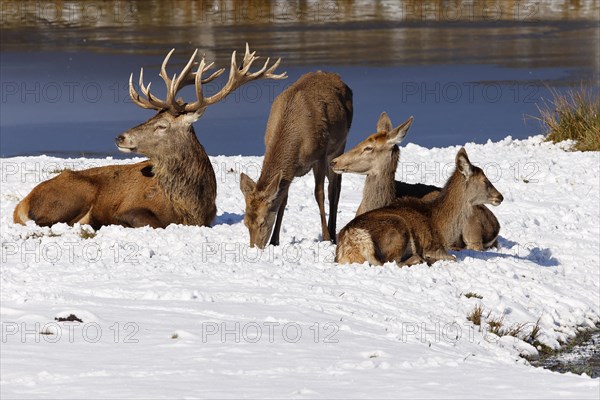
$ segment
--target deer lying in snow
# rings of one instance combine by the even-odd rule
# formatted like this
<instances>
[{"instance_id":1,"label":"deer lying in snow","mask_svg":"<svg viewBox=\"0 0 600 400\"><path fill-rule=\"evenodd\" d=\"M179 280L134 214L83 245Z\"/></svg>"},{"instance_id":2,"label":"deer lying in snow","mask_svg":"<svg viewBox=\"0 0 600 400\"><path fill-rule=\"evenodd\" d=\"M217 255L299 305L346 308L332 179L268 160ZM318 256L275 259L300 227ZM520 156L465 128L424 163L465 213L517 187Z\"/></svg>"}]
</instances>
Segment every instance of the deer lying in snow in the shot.
<instances>
[{"instance_id":1,"label":"deer lying in snow","mask_svg":"<svg viewBox=\"0 0 600 400\"><path fill-rule=\"evenodd\" d=\"M289 187L294 177L303 176L312 169L315 181L315 196L320 212L323 240L335 240L337 209L341 185L341 176L333 172L329 165L332 159L343 153L349 128L352 120L352 92L337 74L327 73L321 71L306 74L279 95L273 103L267 125L265 137L266 150L260 177L256 183L245 174L241 174L240 188L245 197L246 205L244 222L249 231L251 246L265 247L272 232L270 244L279 245L279 234L288 194ZM325 217L324 200L324 181L326 175L328 179L329 219L328 224Z\"/></svg>"},{"instance_id":2,"label":"deer lying in snow","mask_svg":"<svg viewBox=\"0 0 600 400\"><path fill-rule=\"evenodd\" d=\"M438 260L451 260L455 258L448 254L448 250L460 237L466 224L474 211L473 205L488 203L497 206L503 201L503 197L490 182L482 170L470 163L466 152L463 147L456 155L456 168L439 195L432 200L408 199L401 200L390 206L373 210L354 218L339 232L336 261L340 263L362 263L366 261L373 265L380 265L389 261L395 261L401 266L426 262L430 264Z\"/></svg>"},{"instance_id":3,"label":"deer lying in snow","mask_svg":"<svg viewBox=\"0 0 600 400\"><path fill-rule=\"evenodd\" d=\"M377 122L377 133L373 134L350 150L332 161L330 166L339 174L348 172L366 175L362 201L356 213L356 217L368 211L392 204L398 198L409 197L422 198L426 200L434 199L442 189L435 186L420 184L411 184L400 182L394 179L400 155L398 144L405 138L413 121L412 117L394 129L388 115L384 111ZM500 227L499 222L491 211L485 205L473 205L474 209L468 221L463 228L462 234L451 247L459 250L465 248L479 251L496 245Z\"/></svg>"},{"instance_id":4,"label":"deer lying in snow","mask_svg":"<svg viewBox=\"0 0 600 400\"><path fill-rule=\"evenodd\" d=\"M114 165L78 171L66 171L54 178L39 184L17 206L13 214L14 222L24 224L30 219L39 225L48 226L59 222L88 224L95 228L105 225L116 224L131 227L149 226L154 227L164 227L172 223L191 225L210 225L215 216L216 181L214 171L205 150L196 137L192 124L202 116L207 107L218 102L240 86L251 81L264 78L275 79L287 78L285 73L278 75L274 74L280 59L268 68L269 58L260 70L251 73L249 69L257 57L247 46L242 65L238 69L235 50L232 55L228 81L220 91L209 97L204 97L202 85L215 79L223 73L224 69L217 70L206 78L201 77L214 65L205 63L203 56L198 64L196 50L180 74L170 78L166 71L166 66L174 49L169 52L162 64L160 75L167 87L166 100L161 100L150 93L150 84L143 86L143 68L140 72L139 86L146 98L141 98L132 84L133 73L129 81L130 95L134 103L141 107L158 111L152 118L118 136L115 143L122 152L136 152L148 156L150 160L130 165ZM188 103L176 98L177 92L185 86L195 84L196 101Z\"/></svg>"}]
</instances>

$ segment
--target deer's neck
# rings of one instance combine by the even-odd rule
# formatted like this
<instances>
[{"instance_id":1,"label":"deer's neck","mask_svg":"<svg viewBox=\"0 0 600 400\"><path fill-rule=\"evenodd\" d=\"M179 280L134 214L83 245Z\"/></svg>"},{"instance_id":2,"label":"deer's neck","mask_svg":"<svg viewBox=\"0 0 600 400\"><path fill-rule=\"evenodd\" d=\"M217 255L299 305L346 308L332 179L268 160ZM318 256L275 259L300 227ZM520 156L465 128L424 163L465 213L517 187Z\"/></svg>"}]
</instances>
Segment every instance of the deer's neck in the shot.
<instances>
[{"instance_id":1,"label":"deer's neck","mask_svg":"<svg viewBox=\"0 0 600 400\"><path fill-rule=\"evenodd\" d=\"M190 225L209 225L216 211L215 205L216 191L216 180L213 168L203 147L198 141L193 128L189 128L187 140L182 145L163 155L152 159L154 166L153 170L156 178L170 201L176 213L180 218L180 223Z\"/></svg>"},{"instance_id":2,"label":"deer's neck","mask_svg":"<svg viewBox=\"0 0 600 400\"><path fill-rule=\"evenodd\" d=\"M466 186L464 178L460 172L455 171L432 205L432 221L443 238L445 247L449 248L452 244L457 242L468 219L473 211L473 207L469 203L465 192Z\"/></svg>"},{"instance_id":3,"label":"deer's neck","mask_svg":"<svg viewBox=\"0 0 600 400\"><path fill-rule=\"evenodd\" d=\"M298 150L291 140L285 138L289 135L279 134L276 142L266 146L267 147L263 162L259 179L257 181L257 188L259 191L263 190L275 179L281 174L281 183L280 190L291 183L295 176L299 176L304 175L304 171L297 175L298 171L298 165L303 164L298 161Z\"/></svg>"},{"instance_id":4,"label":"deer's neck","mask_svg":"<svg viewBox=\"0 0 600 400\"><path fill-rule=\"evenodd\" d=\"M365 182L363 193L363 198L357 211L356 216L377 208L384 207L392 203L396 197L395 188L395 174L399 158L399 148L395 146L390 156L390 160L385 169L374 174L367 175Z\"/></svg>"}]
</instances>

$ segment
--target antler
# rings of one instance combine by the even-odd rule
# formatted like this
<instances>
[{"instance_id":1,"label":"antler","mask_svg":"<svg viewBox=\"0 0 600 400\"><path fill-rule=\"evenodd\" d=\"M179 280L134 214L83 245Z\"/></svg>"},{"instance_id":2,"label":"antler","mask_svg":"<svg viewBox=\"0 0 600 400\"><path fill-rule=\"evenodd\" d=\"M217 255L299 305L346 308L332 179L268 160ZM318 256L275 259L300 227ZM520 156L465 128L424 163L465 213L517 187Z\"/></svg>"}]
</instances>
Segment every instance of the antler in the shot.
<instances>
[{"instance_id":1,"label":"antler","mask_svg":"<svg viewBox=\"0 0 600 400\"><path fill-rule=\"evenodd\" d=\"M264 78L273 79L287 79L287 73L275 74L275 69L279 66L281 58L268 68L270 58L268 58L260 70L250 73L249 69L254 61L259 58L254 52L250 53L249 47L246 42L246 49L241 68L238 68L236 61L236 51L232 52L230 72L228 80L221 90L212 96L204 98L202 85L215 79L224 72L224 68L219 69L206 78L202 78L203 74L213 67L214 63L207 64L203 55L199 63L195 61L199 50L195 51L179 75L175 74L172 79L167 75L166 66L175 49L171 50L164 59L159 75L164 80L166 87L166 99L162 100L152 95L150 91L151 82L146 87L143 82L143 67L140 71L139 86L145 98L140 97L133 85L133 72L130 76L129 83L129 90L130 96L135 103L143 108L159 110L167 110L175 115L200 111L224 98L230 93L242 85L251 81ZM194 103L185 103L181 100L175 100L176 93L182 88L194 82L197 99ZM199 65L196 72L191 71L195 64Z\"/></svg>"}]
</instances>

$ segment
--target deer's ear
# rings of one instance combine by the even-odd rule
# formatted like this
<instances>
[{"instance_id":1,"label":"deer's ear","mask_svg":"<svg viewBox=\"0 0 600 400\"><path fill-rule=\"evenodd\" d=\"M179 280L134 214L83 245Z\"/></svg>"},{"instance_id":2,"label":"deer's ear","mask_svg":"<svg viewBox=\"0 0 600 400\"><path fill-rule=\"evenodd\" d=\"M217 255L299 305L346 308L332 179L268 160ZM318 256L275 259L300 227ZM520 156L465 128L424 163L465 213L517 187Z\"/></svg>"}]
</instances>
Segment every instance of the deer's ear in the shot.
<instances>
[{"instance_id":1,"label":"deer's ear","mask_svg":"<svg viewBox=\"0 0 600 400\"><path fill-rule=\"evenodd\" d=\"M190 112L183 115L183 120L186 124L190 125L197 121L203 114L205 110L206 109L202 109L195 112Z\"/></svg>"},{"instance_id":2,"label":"deer's ear","mask_svg":"<svg viewBox=\"0 0 600 400\"><path fill-rule=\"evenodd\" d=\"M256 189L256 183L248 176L244 173L241 173L240 178L240 188L244 196L246 197Z\"/></svg>"},{"instance_id":3,"label":"deer's ear","mask_svg":"<svg viewBox=\"0 0 600 400\"><path fill-rule=\"evenodd\" d=\"M393 128L392 123L386 112L382 112L380 116L376 126L377 132L388 132L392 130Z\"/></svg>"},{"instance_id":4,"label":"deer's ear","mask_svg":"<svg viewBox=\"0 0 600 400\"><path fill-rule=\"evenodd\" d=\"M456 156L456 168L466 177L470 177L473 171L473 167L464 148L461 148Z\"/></svg>"},{"instance_id":5,"label":"deer's ear","mask_svg":"<svg viewBox=\"0 0 600 400\"><path fill-rule=\"evenodd\" d=\"M393 144L398 144L405 138L414 119L411 115L407 121L390 131L387 136L388 138L388 143Z\"/></svg>"},{"instance_id":6,"label":"deer's ear","mask_svg":"<svg viewBox=\"0 0 600 400\"><path fill-rule=\"evenodd\" d=\"M281 170L278 173L270 183L269 183L264 192L265 196L267 202L271 203L272 202L276 199L277 195L279 192L282 178L283 174Z\"/></svg>"}]
</instances>

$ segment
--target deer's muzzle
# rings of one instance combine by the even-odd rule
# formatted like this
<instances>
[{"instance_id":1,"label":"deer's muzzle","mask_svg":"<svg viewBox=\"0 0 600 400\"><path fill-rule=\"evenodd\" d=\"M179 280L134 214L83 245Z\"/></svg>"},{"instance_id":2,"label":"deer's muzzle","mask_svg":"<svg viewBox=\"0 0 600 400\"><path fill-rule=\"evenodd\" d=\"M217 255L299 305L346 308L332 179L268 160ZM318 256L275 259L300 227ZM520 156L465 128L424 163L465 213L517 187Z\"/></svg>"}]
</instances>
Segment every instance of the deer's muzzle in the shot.
<instances>
[{"instance_id":1,"label":"deer's muzzle","mask_svg":"<svg viewBox=\"0 0 600 400\"><path fill-rule=\"evenodd\" d=\"M336 173L340 174L347 171L346 170L345 168L340 168L338 164L338 158L333 159L330 163L330 166L332 170Z\"/></svg>"},{"instance_id":2,"label":"deer's muzzle","mask_svg":"<svg viewBox=\"0 0 600 400\"><path fill-rule=\"evenodd\" d=\"M121 152L127 152L125 153L131 152L135 152L136 148L135 146L132 146L124 135L120 135L115 138L115 141L116 145Z\"/></svg>"},{"instance_id":3,"label":"deer's muzzle","mask_svg":"<svg viewBox=\"0 0 600 400\"><path fill-rule=\"evenodd\" d=\"M495 206L496 206L500 205L503 201L504 200L503 196L499 193L498 194L490 199L491 204Z\"/></svg>"}]
</instances>

